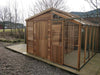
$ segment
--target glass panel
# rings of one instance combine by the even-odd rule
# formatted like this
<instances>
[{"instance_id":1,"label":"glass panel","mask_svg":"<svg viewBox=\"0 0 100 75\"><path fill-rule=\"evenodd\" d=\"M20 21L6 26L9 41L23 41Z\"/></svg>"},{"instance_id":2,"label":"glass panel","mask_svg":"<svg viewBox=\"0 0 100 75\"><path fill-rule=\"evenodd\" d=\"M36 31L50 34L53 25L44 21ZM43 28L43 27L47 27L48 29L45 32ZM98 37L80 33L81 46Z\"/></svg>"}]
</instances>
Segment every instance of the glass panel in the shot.
<instances>
[{"instance_id":1,"label":"glass panel","mask_svg":"<svg viewBox=\"0 0 100 75\"><path fill-rule=\"evenodd\" d=\"M92 56L95 54L94 51L95 39L95 28L93 26L93 34L92 45L92 52L93 50Z\"/></svg>"},{"instance_id":2,"label":"glass panel","mask_svg":"<svg viewBox=\"0 0 100 75\"><path fill-rule=\"evenodd\" d=\"M95 32L96 30L95 34L96 38L95 39L95 53L99 50L97 46L98 44L98 28L96 28Z\"/></svg>"},{"instance_id":3,"label":"glass panel","mask_svg":"<svg viewBox=\"0 0 100 75\"><path fill-rule=\"evenodd\" d=\"M95 31L94 34L94 50L93 50L95 54L96 52L96 28L93 30Z\"/></svg>"},{"instance_id":4,"label":"glass panel","mask_svg":"<svg viewBox=\"0 0 100 75\"><path fill-rule=\"evenodd\" d=\"M86 52L86 56L85 60L87 60L89 57L89 28L87 28L87 47Z\"/></svg>"},{"instance_id":5,"label":"glass panel","mask_svg":"<svg viewBox=\"0 0 100 75\"><path fill-rule=\"evenodd\" d=\"M77 62L78 58L77 60L78 54L78 38L79 34L78 36L79 30L79 26L73 23L73 22L67 21L69 22L65 22L64 27L64 65L67 65L72 67L77 68Z\"/></svg>"},{"instance_id":6,"label":"glass panel","mask_svg":"<svg viewBox=\"0 0 100 75\"><path fill-rule=\"evenodd\" d=\"M82 27L81 32L81 48L80 59L80 63L81 65L84 64L84 53L85 41L85 28Z\"/></svg>"},{"instance_id":7,"label":"glass panel","mask_svg":"<svg viewBox=\"0 0 100 75\"><path fill-rule=\"evenodd\" d=\"M93 38L93 26L91 29L91 40L90 51L90 57L92 57L92 50Z\"/></svg>"},{"instance_id":8,"label":"glass panel","mask_svg":"<svg viewBox=\"0 0 100 75\"><path fill-rule=\"evenodd\" d=\"M89 35L88 33L89 37L89 40L88 38L89 42L89 57L90 59L92 52L91 47L91 43L92 39L91 41L92 37L92 29L93 28L89 27Z\"/></svg>"}]
</instances>

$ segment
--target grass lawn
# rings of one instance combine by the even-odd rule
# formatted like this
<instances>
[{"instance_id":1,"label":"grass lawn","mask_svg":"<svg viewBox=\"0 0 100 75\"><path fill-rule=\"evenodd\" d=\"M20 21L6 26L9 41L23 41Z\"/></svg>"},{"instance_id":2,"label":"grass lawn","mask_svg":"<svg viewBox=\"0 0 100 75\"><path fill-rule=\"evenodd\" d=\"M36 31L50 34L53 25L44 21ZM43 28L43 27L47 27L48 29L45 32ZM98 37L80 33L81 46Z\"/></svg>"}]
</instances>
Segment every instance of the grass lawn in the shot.
<instances>
[{"instance_id":1,"label":"grass lawn","mask_svg":"<svg viewBox=\"0 0 100 75\"><path fill-rule=\"evenodd\" d=\"M11 32L11 29L5 29L5 32ZM0 29L0 32L3 32L3 29ZM13 33L15 31L15 29L12 29ZM17 32L19 30L17 29L16 29ZM22 30L25 31L25 29Z\"/></svg>"}]
</instances>

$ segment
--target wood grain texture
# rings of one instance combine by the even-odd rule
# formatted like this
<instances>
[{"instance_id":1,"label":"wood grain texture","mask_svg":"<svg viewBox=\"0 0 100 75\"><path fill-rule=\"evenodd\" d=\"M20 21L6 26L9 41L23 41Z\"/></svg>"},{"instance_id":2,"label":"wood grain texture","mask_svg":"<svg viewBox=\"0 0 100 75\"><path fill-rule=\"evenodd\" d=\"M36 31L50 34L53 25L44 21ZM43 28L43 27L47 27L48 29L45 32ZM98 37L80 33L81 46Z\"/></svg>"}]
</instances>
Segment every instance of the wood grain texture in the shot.
<instances>
[{"instance_id":1,"label":"wood grain texture","mask_svg":"<svg viewBox=\"0 0 100 75\"><path fill-rule=\"evenodd\" d=\"M77 68L80 69L80 57L81 45L81 33L82 25L80 23L79 27L79 31L78 42L78 57Z\"/></svg>"},{"instance_id":2,"label":"wood grain texture","mask_svg":"<svg viewBox=\"0 0 100 75\"><path fill-rule=\"evenodd\" d=\"M82 20L78 20L74 19L65 20L63 21L58 19L67 19L72 16L69 13L67 16L67 14L54 11L49 11L51 12L42 13L42 14L29 19L25 22L27 22L27 52L39 57L44 58L42 59L46 59L58 64L64 64L64 53L68 54L69 53L74 52L72 51L77 50L78 52L77 56L76 57L78 58L77 63L78 65L76 66L79 70L80 66L80 57L81 41L81 24L82 26L81 22L78 22ZM87 42L87 33L85 33L85 55L83 56L86 56ZM57 15L57 19L59 20L55 21L54 18L55 20L54 15ZM92 41L94 43L94 37ZM90 44L91 42L91 38L89 42ZM92 47L92 51L94 48L94 47ZM93 34L88 35L90 36ZM86 29L85 31L87 31ZM94 44L92 45L94 46Z\"/></svg>"}]
</instances>

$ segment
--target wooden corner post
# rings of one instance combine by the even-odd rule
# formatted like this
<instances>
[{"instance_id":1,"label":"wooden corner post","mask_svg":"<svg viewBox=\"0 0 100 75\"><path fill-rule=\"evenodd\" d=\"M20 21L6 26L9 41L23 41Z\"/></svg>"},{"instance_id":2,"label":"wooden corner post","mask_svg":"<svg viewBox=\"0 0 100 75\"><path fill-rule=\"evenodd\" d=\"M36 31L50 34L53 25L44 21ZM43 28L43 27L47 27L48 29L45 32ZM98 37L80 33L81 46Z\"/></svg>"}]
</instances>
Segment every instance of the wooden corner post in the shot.
<instances>
[{"instance_id":1,"label":"wooden corner post","mask_svg":"<svg viewBox=\"0 0 100 75\"><path fill-rule=\"evenodd\" d=\"M62 49L61 53L62 57L61 55L62 61L61 63L63 64L64 62L64 21L62 21Z\"/></svg>"},{"instance_id":2,"label":"wooden corner post","mask_svg":"<svg viewBox=\"0 0 100 75\"><path fill-rule=\"evenodd\" d=\"M80 56L81 44L81 28L82 26L83 25L79 24L79 29L78 42L78 63L77 68L80 69Z\"/></svg>"},{"instance_id":3,"label":"wooden corner post","mask_svg":"<svg viewBox=\"0 0 100 75\"><path fill-rule=\"evenodd\" d=\"M27 53L28 51L28 21L26 21L26 39L27 49Z\"/></svg>"}]
</instances>

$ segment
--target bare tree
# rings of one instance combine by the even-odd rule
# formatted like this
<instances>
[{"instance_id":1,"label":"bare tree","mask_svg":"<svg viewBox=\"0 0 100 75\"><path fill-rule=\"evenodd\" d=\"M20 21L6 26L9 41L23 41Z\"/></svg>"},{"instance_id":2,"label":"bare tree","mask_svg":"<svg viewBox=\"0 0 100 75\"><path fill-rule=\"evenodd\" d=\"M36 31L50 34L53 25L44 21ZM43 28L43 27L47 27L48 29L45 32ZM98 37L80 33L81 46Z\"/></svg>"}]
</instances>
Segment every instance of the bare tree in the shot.
<instances>
[{"instance_id":1,"label":"bare tree","mask_svg":"<svg viewBox=\"0 0 100 75\"><path fill-rule=\"evenodd\" d=\"M9 26L11 30L11 35L12 33L12 26L13 28L12 23L13 15L11 11L10 3L9 1L8 12L8 16Z\"/></svg>"},{"instance_id":2,"label":"bare tree","mask_svg":"<svg viewBox=\"0 0 100 75\"><path fill-rule=\"evenodd\" d=\"M87 1L89 3L92 8L96 9L100 7L99 3L100 5L100 0L84 0Z\"/></svg>"},{"instance_id":3,"label":"bare tree","mask_svg":"<svg viewBox=\"0 0 100 75\"><path fill-rule=\"evenodd\" d=\"M3 25L3 32L5 32L5 21L7 21L8 17L8 8L7 7L3 7L2 9L1 7L0 16L0 20L2 21Z\"/></svg>"},{"instance_id":4,"label":"bare tree","mask_svg":"<svg viewBox=\"0 0 100 75\"><path fill-rule=\"evenodd\" d=\"M100 10L99 12L100 4L100 0L86 0L90 5L93 9L96 9L96 13L94 13L94 18L93 18L95 22L96 20L96 24L97 22L100 26L100 20L99 22L100 18Z\"/></svg>"},{"instance_id":5,"label":"bare tree","mask_svg":"<svg viewBox=\"0 0 100 75\"><path fill-rule=\"evenodd\" d=\"M98 10L100 7L100 0L84 0L88 2L93 9L97 9L96 13L97 11L96 15L97 13L97 18L99 14L99 10Z\"/></svg>"},{"instance_id":6,"label":"bare tree","mask_svg":"<svg viewBox=\"0 0 100 75\"><path fill-rule=\"evenodd\" d=\"M14 13L14 18L13 18L15 30L15 34L17 34L17 30L16 32L17 28L17 23L19 19L18 10L17 5L18 7L16 0L14 3L14 9L13 7Z\"/></svg>"},{"instance_id":7,"label":"bare tree","mask_svg":"<svg viewBox=\"0 0 100 75\"><path fill-rule=\"evenodd\" d=\"M20 31L25 32L23 30L25 22L25 18L23 13L22 12L21 18L21 22L23 25L22 26L22 30Z\"/></svg>"},{"instance_id":8,"label":"bare tree","mask_svg":"<svg viewBox=\"0 0 100 75\"><path fill-rule=\"evenodd\" d=\"M36 4L33 4L31 11L34 15L35 14L42 11L47 9L50 8L54 8L62 10L66 9L65 3L64 0L38 0L34 3ZM67 9L68 9L68 8L67 7Z\"/></svg>"}]
</instances>

